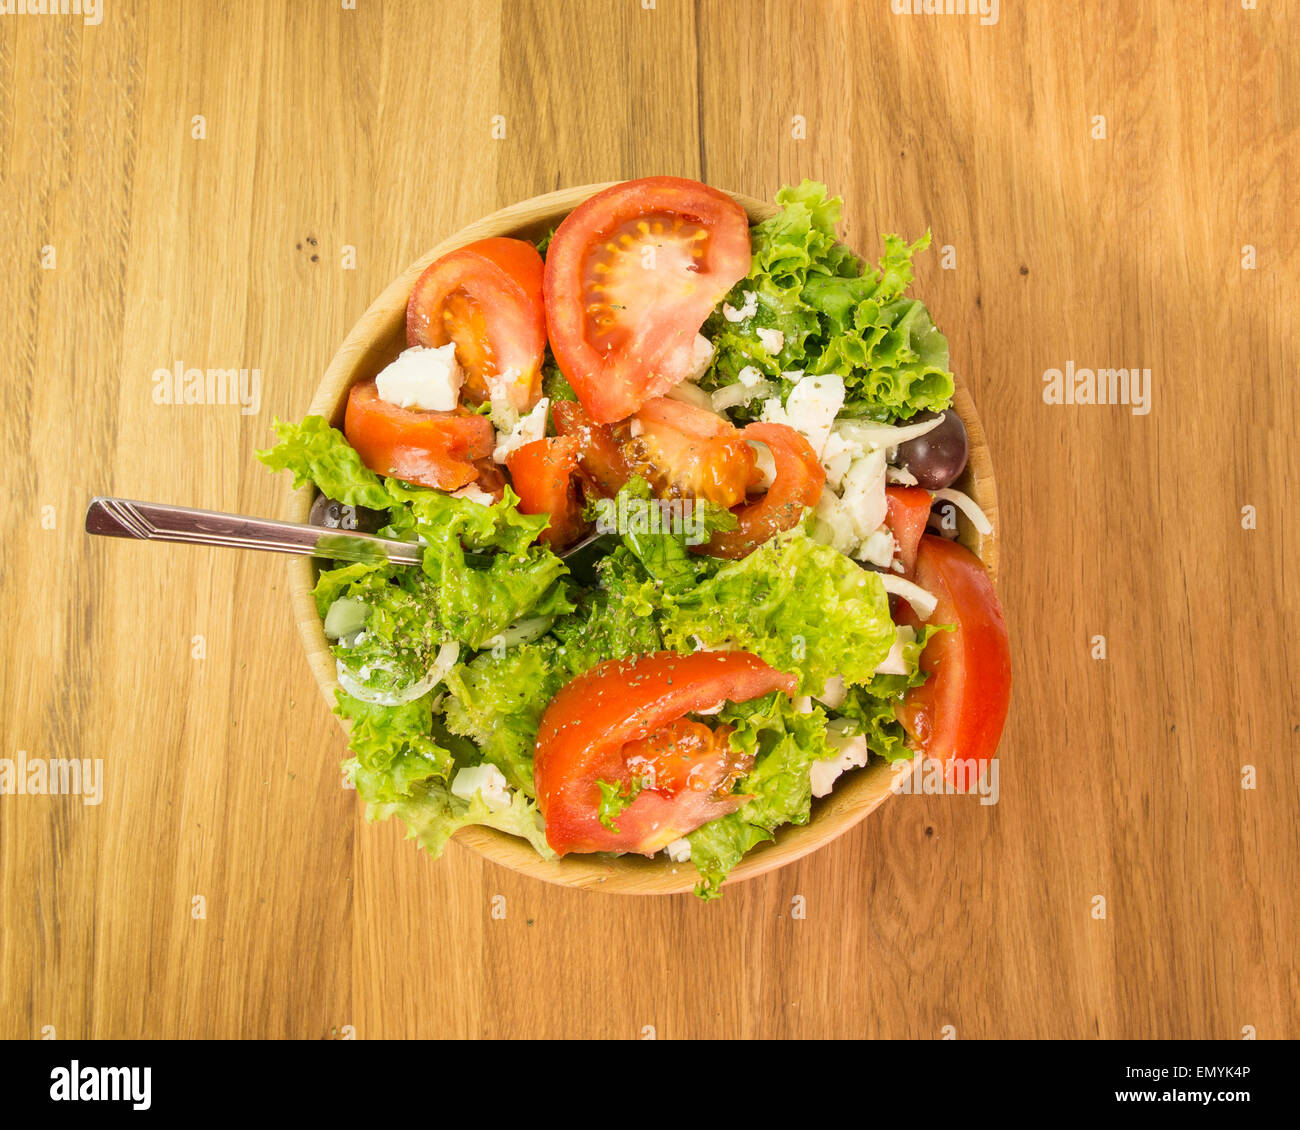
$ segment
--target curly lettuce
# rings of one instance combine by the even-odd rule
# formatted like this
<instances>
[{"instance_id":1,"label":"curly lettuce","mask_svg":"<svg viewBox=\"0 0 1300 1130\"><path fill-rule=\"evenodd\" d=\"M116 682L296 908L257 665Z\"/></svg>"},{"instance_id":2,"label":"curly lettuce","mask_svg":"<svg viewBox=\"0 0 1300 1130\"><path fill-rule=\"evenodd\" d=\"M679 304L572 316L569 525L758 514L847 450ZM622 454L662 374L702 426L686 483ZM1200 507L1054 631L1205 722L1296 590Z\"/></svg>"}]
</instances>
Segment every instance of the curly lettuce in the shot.
<instances>
[{"instance_id":1,"label":"curly lettuce","mask_svg":"<svg viewBox=\"0 0 1300 1130\"><path fill-rule=\"evenodd\" d=\"M321 416L308 416L297 426L275 419L273 426L279 441L270 448L255 452L256 457L271 470L291 470L295 489L314 483L327 496L346 505L385 510L391 503L384 480L364 466L359 455L348 443L343 433L332 427Z\"/></svg>"},{"instance_id":2,"label":"curly lettuce","mask_svg":"<svg viewBox=\"0 0 1300 1130\"><path fill-rule=\"evenodd\" d=\"M731 740L734 748L753 758L753 766L733 791L750 797L737 811L700 827L686 837L691 846L691 857L701 877L695 893L704 899L716 898L725 878L747 851L772 838L776 828L786 823L807 824L811 811L811 762L837 753L827 740L827 716L819 706L802 713L787 696L777 691L750 702L728 704L719 715L721 721L735 727Z\"/></svg>"},{"instance_id":3,"label":"curly lettuce","mask_svg":"<svg viewBox=\"0 0 1300 1130\"><path fill-rule=\"evenodd\" d=\"M879 576L796 528L773 538L742 560L727 563L710 577L664 606L664 640L682 651L700 645L714 649L751 651L779 670L797 673L802 694L819 695L830 677L841 674L849 685L866 682L889 652L896 634L886 593Z\"/></svg>"},{"instance_id":4,"label":"curly lettuce","mask_svg":"<svg viewBox=\"0 0 1300 1130\"><path fill-rule=\"evenodd\" d=\"M751 366L779 385L782 402L801 375L838 374L846 385L844 415L891 421L910 418L921 410L947 408L954 390L947 343L921 302L903 297L913 278L912 256L929 245L929 233L910 244L895 235L884 235L885 251L876 268L864 263L835 239L842 200L827 196L825 185L806 180L797 187L785 187L776 195L782 211L751 228L752 268L728 295L727 303L746 316L733 323L724 311L712 314L703 330L715 347L714 363L699 384L709 391L738 382L740 370ZM756 418L761 410L761 398L732 410L740 418ZM779 339L758 331L780 331Z\"/></svg>"}]
</instances>

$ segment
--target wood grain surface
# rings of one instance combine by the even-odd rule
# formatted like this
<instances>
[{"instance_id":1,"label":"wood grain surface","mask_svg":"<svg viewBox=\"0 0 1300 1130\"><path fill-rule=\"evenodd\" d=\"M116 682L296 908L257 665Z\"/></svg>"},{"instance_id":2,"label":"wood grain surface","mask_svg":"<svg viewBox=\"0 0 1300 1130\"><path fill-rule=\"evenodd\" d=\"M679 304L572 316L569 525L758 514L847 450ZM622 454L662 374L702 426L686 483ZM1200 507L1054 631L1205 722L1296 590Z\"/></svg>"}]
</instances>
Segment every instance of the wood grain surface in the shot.
<instances>
[{"instance_id":1,"label":"wood grain surface","mask_svg":"<svg viewBox=\"0 0 1300 1130\"><path fill-rule=\"evenodd\" d=\"M99 760L102 796L0 796L0 1037L1212 1037L1300 1035L1296 518L1300 174L1300 16L1289 3L1002 0L996 24L965 16L893 15L890 3L649 0L245 3L103 1L103 17L0 15L0 217L4 539L0 546L0 758ZM916 280L977 403L994 454L1001 514L999 586L1011 627L1016 687L1001 753L1000 798L898 797L822 851L703 905L688 895L639 900L557 888L499 869L454 843L437 864L407 845L397 825L366 826L338 774L344 739L318 695L292 621L284 562L252 554L88 540L79 521L97 492L257 513L283 510L286 486L254 462L274 416L298 418L347 329L400 269L452 232L510 202L561 187L656 173L687 175L760 198L808 175L845 196L844 238L867 251L882 231L935 233ZM1045 404L1044 371L1066 367L1151 369L1150 408ZM154 403L154 372L179 367L259 370L258 405Z\"/></svg>"}]
</instances>

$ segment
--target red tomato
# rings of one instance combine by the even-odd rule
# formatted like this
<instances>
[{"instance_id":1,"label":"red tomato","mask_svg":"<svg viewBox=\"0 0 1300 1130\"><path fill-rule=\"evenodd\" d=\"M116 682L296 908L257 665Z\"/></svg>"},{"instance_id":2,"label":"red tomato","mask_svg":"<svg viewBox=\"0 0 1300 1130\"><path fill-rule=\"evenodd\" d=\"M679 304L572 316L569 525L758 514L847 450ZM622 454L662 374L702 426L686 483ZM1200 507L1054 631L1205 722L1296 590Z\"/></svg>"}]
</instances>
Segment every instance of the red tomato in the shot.
<instances>
[{"instance_id":1,"label":"red tomato","mask_svg":"<svg viewBox=\"0 0 1300 1130\"><path fill-rule=\"evenodd\" d=\"M661 652L602 663L564 686L542 714L536 743L534 772L539 806L545 818L548 843L560 854L597 851L634 852L650 855L710 820L734 810L746 799L728 793L737 775L745 771L729 741L704 737L684 715L713 707L725 700L746 701L777 689L791 694L798 680L746 652L699 652L689 655ZM630 785L649 771L653 777L615 820L616 832L599 823L600 781Z\"/></svg>"},{"instance_id":2,"label":"red tomato","mask_svg":"<svg viewBox=\"0 0 1300 1130\"><path fill-rule=\"evenodd\" d=\"M630 470L646 479L658 497L704 499L728 509L744 501L754 469L755 457L739 430L715 413L669 398L657 398L647 401L634 417L641 431L622 448Z\"/></svg>"},{"instance_id":3,"label":"red tomato","mask_svg":"<svg viewBox=\"0 0 1300 1130\"><path fill-rule=\"evenodd\" d=\"M612 497L622 488L631 474L620 447L627 437L627 428L594 423L579 403L572 401L557 401L551 405L551 414L557 431L560 435L576 437L579 447L578 458L580 469L597 494Z\"/></svg>"},{"instance_id":4,"label":"red tomato","mask_svg":"<svg viewBox=\"0 0 1300 1130\"><path fill-rule=\"evenodd\" d=\"M772 453L776 471L774 481L763 497L735 512L740 524L737 529L716 533L702 549L710 555L732 559L742 558L779 532L792 528L800 521L806 508L817 505L825 480L825 473L815 453L805 438L787 425L772 423L755 423L746 426L740 434L744 439L764 443Z\"/></svg>"},{"instance_id":5,"label":"red tomato","mask_svg":"<svg viewBox=\"0 0 1300 1130\"><path fill-rule=\"evenodd\" d=\"M904 727L927 757L947 763L950 777L963 791L973 789L983 768L995 753L1008 709L1011 683L1009 640L1003 614L991 581L979 560L961 545L930 534L920 538L914 581L939 599L931 623L955 625L955 631L935 633L921 655L921 667L930 676L923 685L909 690L897 713ZM899 601L898 619L915 627L921 626L908 604Z\"/></svg>"},{"instance_id":6,"label":"red tomato","mask_svg":"<svg viewBox=\"0 0 1300 1130\"><path fill-rule=\"evenodd\" d=\"M886 522L897 543L897 556L904 569L904 575L909 578L913 576L919 542L926 529L933 499L928 491L920 487L886 486L885 491L888 510Z\"/></svg>"},{"instance_id":7,"label":"red tomato","mask_svg":"<svg viewBox=\"0 0 1300 1130\"><path fill-rule=\"evenodd\" d=\"M520 499L519 510L526 514L548 514L550 523L539 539L558 548L575 541L582 531L582 505L573 477L578 471L578 440L570 436L541 439L521 446L508 454L507 463L514 489Z\"/></svg>"},{"instance_id":8,"label":"red tomato","mask_svg":"<svg viewBox=\"0 0 1300 1130\"><path fill-rule=\"evenodd\" d=\"M597 424L625 419L650 398L661 395L692 371L694 339L713 308L750 269L750 250L747 213L726 194L695 181L671 177L652 177L622 183L595 195L575 209L560 225L549 244L545 273L546 318L553 354L586 410Z\"/></svg>"},{"instance_id":9,"label":"red tomato","mask_svg":"<svg viewBox=\"0 0 1300 1130\"><path fill-rule=\"evenodd\" d=\"M500 502L504 495L504 489L507 480L501 466L496 464L489 456L475 461L474 465L478 476L474 484L477 489L489 495L494 503Z\"/></svg>"},{"instance_id":10,"label":"red tomato","mask_svg":"<svg viewBox=\"0 0 1300 1130\"><path fill-rule=\"evenodd\" d=\"M344 433L367 467L379 474L450 491L466 486L479 476L473 461L487 458L493 450L496 435L488 418L459 409L449 413L400 408L379 398L374 378L351 387L345 412Z\"/></svg>"},{"instance_id":11,"label":"red tomato","mask_svg":"<svg viewBox=\"0 0 1300 1130\"><path fill-rule=\"evenodd\" d=\"M495 236L462 247L435 261L421 274L412 291L407 308L407 341L412 346L437 347L454 341L457 360L467 375L461 394L473 406L487 401L497 385L503 398L522 414L535 405L540 395L540 371L546 344L542 260L535 247L526 241Z\"/></svg>"}]
</instances>

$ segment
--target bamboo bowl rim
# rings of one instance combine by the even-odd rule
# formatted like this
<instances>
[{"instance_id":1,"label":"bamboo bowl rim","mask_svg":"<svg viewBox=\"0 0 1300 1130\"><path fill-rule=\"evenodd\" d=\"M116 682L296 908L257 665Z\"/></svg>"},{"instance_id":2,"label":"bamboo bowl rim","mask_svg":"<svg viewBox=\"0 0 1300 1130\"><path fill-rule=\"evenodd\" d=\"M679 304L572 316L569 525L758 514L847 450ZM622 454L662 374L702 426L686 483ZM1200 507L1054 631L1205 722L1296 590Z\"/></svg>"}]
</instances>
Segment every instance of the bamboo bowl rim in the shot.
<instances>
[{"instance_id":1,"label":"bamboo bowl rim","mask_svg":"<svg viewBox=\"0 0 1300 1130\"><path fill-rule=\"evenodd\" d=\"M330 363L313 396L308 412L340 426L348 391L354 382L373 376L405 346L405 310L409 294L420 273L432 261L461 246L493 235L538 239L581 202L617 181L556 190L506 207L470 225L430 249L388 285L356 323ZM558 860L543 860L526 841L491 828L472 826L459 830L452 839L488 860L512 870L557 885L625 894L676 894L691 891L698 879L693 863L675 864L663 857L570 855ZM752 849L728 875L728 886L793 863L849 831L889 797L894 774L886 762L875 758L865 767L843 774L830 796L814 800L809 823L778 828L774 839ZM985 433L968 392L958 378L953 406L967 428L970 452L967 469L956 485L973 497L993 524L993 533L983 537L960 515L958 539L978 555L994 579L997 570L998 518L995 481ZM290 593L294 615L313 675L328 705L333 708L337 683L335 666L312 595L318 569L313 559L304 557L290 561ZM309 486L293 491L289 509L292 520L306 522L317 491ZM752 224L776 214L778 206L733 192L728 194L746 209Z\"/></svg>"}]
</instances>

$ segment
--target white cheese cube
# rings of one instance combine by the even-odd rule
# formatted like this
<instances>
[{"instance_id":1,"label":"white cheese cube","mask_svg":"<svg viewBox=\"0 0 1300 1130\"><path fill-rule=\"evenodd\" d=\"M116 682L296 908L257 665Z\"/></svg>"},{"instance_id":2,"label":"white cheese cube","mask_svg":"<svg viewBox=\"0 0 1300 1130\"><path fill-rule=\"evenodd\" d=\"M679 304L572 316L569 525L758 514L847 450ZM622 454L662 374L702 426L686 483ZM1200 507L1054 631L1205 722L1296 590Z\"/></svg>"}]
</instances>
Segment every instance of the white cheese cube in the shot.
<instances>
[{"instance_id":1,"label":"white cheese cube","mask_svg":"<svg viewBox=\"0 0 1300 1130\"><path fill-rule=\"evenodd\" d=\"M493 460L498 463L505 463L509 454L521 446L544 438L549 400L543 397L531 411L519 419L517 423L507 432L498 431L496 447L493 452Z\"/></svg>"},{"instance_id":2,"label":"white cheese cube","mask_svg":"<svg viewBox=\"0 0 1300 1130\"><path fill-rule=\"evenodd\" d=\"M667 844L665 850L672 862L681 863L689 861L691 857L691 846L689 840L685 838L680 838Z\"/></svg>"},{"instance_id":3,"label":"white cheese cube","mask_svg":"<svg viewBox=\"0 0 1300 1130\"><path fill-rule=\"evenodd\" d=\"M506 778L495 765L484 763L480 765L460 769L452 780L450 791L452 795L470 802L476 793L480 794L486 805L493 811L502 811L510 807L511 801Z\"/></svg>"},{"instance_id":4,"label":"white cheese cube","mask_svg":"<svg viewBox=\"0 0 1300 1130\"><path fill-rule=\"evenodd\" d=\"M456 360L454 343L445 346L429 348L417 346L405 350L376 377L376 389L381 400L402 408L430 411L452 411L457 405L465 374Z\"/></svg>"},{"instance_id":5,"label":"white cheese cube","mask_svg":"<svg viewBox=\"0 0 1300 1130\"><path fill-rule=\"evenodd\" d=\"M728 322L738 323L754 316L757 311L757 292L750 291L744 293L742 308L738 309L725 302L722 307L724 317Z\"/></svg>"}]
</instances>

